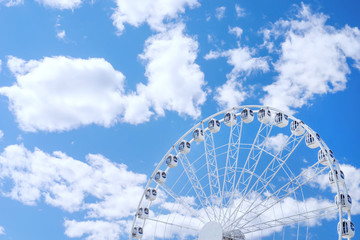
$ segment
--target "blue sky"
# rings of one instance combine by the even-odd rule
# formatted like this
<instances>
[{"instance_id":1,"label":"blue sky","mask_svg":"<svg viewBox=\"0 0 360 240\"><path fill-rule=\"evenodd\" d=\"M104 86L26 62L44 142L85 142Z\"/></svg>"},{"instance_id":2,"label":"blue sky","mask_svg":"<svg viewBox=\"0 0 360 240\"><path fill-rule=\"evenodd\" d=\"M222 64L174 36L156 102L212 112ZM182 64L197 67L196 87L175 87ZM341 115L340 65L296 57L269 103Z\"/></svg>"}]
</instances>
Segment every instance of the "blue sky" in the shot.
<instances>
[{"instance_id":1,"label":"blue sky","mask_svg":"<svg viewBox=\"0 0 360 240\"><path fill-rule=\"evenodd\" d=\"M229 107L251 104L272 106L291 113L319 133L335 155L348 177L347 184L354 201L352 218L356 226L360 226L360 167L357 145L360 131L357 126L360 83L360 56L359 3L353 0L344 2L332 1L230 1L173 0L169 1L123 0L0 0L0 178L1 182L0 213L0 239L127 239L130 223L147 180L160 160L168 150L186 131L203 118ZM336 220L324 221L310 228L312 239L334 239ZM317 199L334 199L330 189ZM320 179L317 186L324 188Z\"/></svg>"}]
</instances>

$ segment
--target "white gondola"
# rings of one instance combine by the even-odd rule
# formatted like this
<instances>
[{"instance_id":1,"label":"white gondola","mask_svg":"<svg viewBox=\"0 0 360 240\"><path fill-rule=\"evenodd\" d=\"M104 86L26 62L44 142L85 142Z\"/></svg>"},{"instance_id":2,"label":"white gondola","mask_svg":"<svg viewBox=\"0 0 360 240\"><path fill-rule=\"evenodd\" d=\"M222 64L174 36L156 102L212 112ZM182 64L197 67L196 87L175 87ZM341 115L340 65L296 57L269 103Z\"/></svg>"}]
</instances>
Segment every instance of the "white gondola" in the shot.
<instances>
[{"instance_id":1,"label":"white gondola","mask_svg":"<svg viewBox=\"0 0 360 240\"><path fill-rule=\"evenodd\" d=\"M316 135L316 137L318 141L315 140L315 138L312 134L308 133L305 138L305 142L308 147L313 149L319 147L319 145L318 140L319 142L320 140L320 136L317 132Z\"/></svg>"},{"instance_id":2,"label":"white gondola","mask_svg":"<svg viewBox=\"0 0 360 240\"><path fill-rule=\"evenodd\" d=\"M318 152L318 160L321 164L327 166L325 165L329 165L328 157L326 156L329 156L331 164L335 164L336 161L333 153L332 150L329 150L329 153L325 148L325 150L324 152L321 148Z\"/></svg>"},{"instance_id":3,"label":"white gondola","mask_svg":"<svg viewBox=\"0 0 360 240\"><path fill-rule=\"evenodd\" d=\"M339 209L340 206L341 204L343 212L344 211L347 211L351 209L352 204L352 200L350 196L350 195L347 194L345 197L345 195L341 193L340 195L341 201L338 200L338 195L335 196L335 202Z\"/></svg>"},{"instance_id":4,"label":"white gondola","mask_svg":"<svg viewBox=\"0 0 360 240\"><path fill-rule=\"evenodd\" d=\"M160 170L159 169L155 175L155 180L158 184L162 184L165 183L167 174L166 173L166 172Z\"/></svg>"},{"instance_id":5,"label":"white gondola","mask_svg":"<svg viewBox=\"0 0 360 240\"><path fill-rule=\"evenodd\" d=\"M150 188L148 188L145 194L145 198L150 201L154 201L155 200L157 196L157 192L156 189Z\"/></svg>"},{"instance_id":6,"label":"white gondola","mask_svg":"<svg viewBox=\"0 0 360 240\"><path fill-rule=\"evenodd\" d=\"M171 168L175 168L177 166L178 162L177 156L171 154L167 157L166 162L167 167Z\"/></svg>"},{"instance_id":7,"label":"white gondola","mask_svg":"<svg viewBox=\"0 0 360 240\"><path fill-rule=\"evenodd\" d=\"M237 115L236 117L235 113L229 112L227 112L224 117L224 122L227 126L231 127L229 126L234 126L236 124L237 120Z\"/></svg>"},{"instance_id":8,"label":"white gondola","mask_svg":"<svg viewBox=\"0 0 360 240\"><path fill-rule=\"evenodd\" d=\"M335 178L332 171L329 171L329 180L331 184L335 184L335 180L336 181L339 183L344 183L345 179L344 173L340 170L340 174L335 168L334 172L335 174Z\"/></svg>"},{"instance_id":9,"label":"white gondola","mask_svg":"<svg viewBox=\"0 0 360 240\"><path fill-rule=\"evenodd\" d=\"M134 227L132 230L132 237L136 239L141 239L143 235L143 228L141 227Z\"/></svg>"},{"instance_id":10,"label":"white gondola","mask_svg":"<svg viewBox=\"0 0 360 240\"><path fill-rule=\"evenodd\" d=\"M350 221L345 219L342 223L342 227L339 221L337 228L339 236L340 234L340 230L342 233L342 237L345 238L350 238L354 237L355 233L355 227L353 223L353 222Z\"/></svg>"},{"instance_id":11,"label":"white gondola","mask_svg":"<svg viewBox=\"0 0 360 240\"><path fill-rule=\"evenodd\" d=\"M270 122L271 118L271 111L268 109L261 108L258 112L257 115L258 120L262 123L266 124L266 123Z\"/></svg>"},{"instance_id":12,"label":"white gondola","mask_svg":"<svg viewBox=\"0 0 360 240\"><path fill-rule=\"evenodd\" d=\"M304 135L305 131L304 127L303 127L301 122L297 121L292 121L290 127L291 132L296 136Z\"/></svg>"},{"instance_id":13,"label":"white gondola","mask_svg":"<svg viewBox=\"0 0 360 240\"><path fill-rule=\"evenodd\" d=\"M275 125L281 128L286 127L288 124L289 120L287 115L280 112L278 112L277 114L276 112L275 119Z\"/></svg>"},{"instance_id":14,"label":"white gondola","mask_svg":"<svg viewBox=\"0 0 360 240\"><path fill-rule=\"evenodd\" d=\"M216 119L211 119L208 123L208 128L211 133L217 133L220 129L220 121Z\"/></svg>"},{"instance_id":15,"label":"white gondola","mask_svg":"<svg viewBox=\"0 0 360 240\"><path fill-rule=\"evenodd\" d=\"M240 116L243 122L248 123L252 122L254 118L254 114L252 110L247 108L244 108L241 112Z\"/></svg>"},{"instance_id":16,"label":"white gondola","mask_svg":"<svg viewBox=\"0 0 360 240\"><path fill-rule=\"evenodd\" d=\"M142 207L138 209L137 214L138 218L143 219L148 218L149 216L149 209L145 207L146 208L142 208Z\"/></svg>"},{"instance_id":17,"label":"white gondola","mask_svg":"<svg viewBox=\"0 0 360 240\"><path fill-rule=\"evenodd\" d=\"M191 146L190 142L186 141L187 140L182 140L179 145L179 151L184 154L186 154L190 152Z\"/></svg>"},{"instance_id":18,"label":"white gondola","mask_svg":"<svg viewBox=\"0 0 360 240\"><path fill-rule=\"evenodd\" d=\"M204 141L204 133L202 129L198 128L196 128L193 133L193 137L196 142L200 142Z\"/></svg>"}]
</instances>

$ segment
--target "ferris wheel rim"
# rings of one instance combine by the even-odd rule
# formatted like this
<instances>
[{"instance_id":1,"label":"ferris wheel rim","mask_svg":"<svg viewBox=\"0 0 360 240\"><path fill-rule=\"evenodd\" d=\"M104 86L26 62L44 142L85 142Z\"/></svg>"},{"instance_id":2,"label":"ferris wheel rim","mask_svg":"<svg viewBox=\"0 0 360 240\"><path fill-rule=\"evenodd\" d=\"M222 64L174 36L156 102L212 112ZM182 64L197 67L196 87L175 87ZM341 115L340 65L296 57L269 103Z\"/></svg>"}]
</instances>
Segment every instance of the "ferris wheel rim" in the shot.
<instances>
[{"instance_id":1,"label":"ferris wheel rim","mask_svg":"<svg viewBox=\"0 0 360 240\"><path fill-rule=\"evenodd\" d=\"M267 109L276 113L280 113L285 114L293 121L301 122L302 126L304 127L305 131L313 136L318 134L302 121L298 119L291 114L273 107L268 106L256 105L243 105L235 107L229 108L218 112L207 117L197 123L192 127L175 142L157 165L155 169L151 175L147 183L138 205L138 209L139 209L144 199L145 194L150 185L154 180L155 175L159 170L161 166L174 149L177 153L177 155L181 156L180 152L177 151L176 148L184 139L196 129L201 125L204 132L208 131L208 127L204 128L203 124L216 117L220 115L224 114L228 112L235 112L242 109L251 109L255 108L259 110L254 110L255 113L262 109ZM330 150L324 141L320 138L314 137L316 143L319 144L319 148L325 152L328 155ZM327 157L329 164L330 171L334 174L334 172L336 169L340 170L339 163L336 161L334 165L330 163L330 159L331 158ZM344 218L343 215L342 205L340 204L338 208L339 218L339 222L342 222ZM336 194L339 199L341 192L339 182L335 181L336 190L337 192ZM348 194L345 182L344 181L343 186L343 193ZM137 215L136 213L133 221L132 228L133 230L137 219ZM351 210L347 210L348 221L349 219L351 222ZM339 240L343 239L342 238L342 231L340 231L339 236ZM156 184L156 190L160 187L159 183ZM239 116L241 112L237 112L235 116ZM191 144L194 140L192 137L189 143ZM223 122L225 120L220 118L219 122ZM128 239L133 239L130 232L130 238ZM145 223L146 219L143 222L143 227ZM150 202L149 206L152 204Z\"/></svg>"}]
</instances>

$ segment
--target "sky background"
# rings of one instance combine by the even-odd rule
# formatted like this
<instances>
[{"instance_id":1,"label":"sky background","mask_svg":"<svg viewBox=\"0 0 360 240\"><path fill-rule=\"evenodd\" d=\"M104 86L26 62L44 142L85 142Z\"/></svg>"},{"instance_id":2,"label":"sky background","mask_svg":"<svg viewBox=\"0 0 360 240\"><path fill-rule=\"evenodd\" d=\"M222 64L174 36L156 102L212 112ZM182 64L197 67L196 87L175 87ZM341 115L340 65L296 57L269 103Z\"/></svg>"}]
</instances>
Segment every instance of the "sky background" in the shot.
<instances>
[{"instance_id":1,"label":"sky background","mask_svg":"<svg viewBox=\"0 0 360 240\"><path fill-rule=\"evenodd\" d=\"M0 239L127 239L128 226L149 175L174 142L198 121L225 108L238 105L255 104L272 106L293 114L319 133L347 172L347 184L354 201L353 218L355 225L360 226L360 181L358 109L360 85L360 29L359 2L354 0L344 1L261 1L141 0L0 0L0 188ZM318 227L312 229L314 239L335 239L334 235Z\"/></svg>"}]
</instances>

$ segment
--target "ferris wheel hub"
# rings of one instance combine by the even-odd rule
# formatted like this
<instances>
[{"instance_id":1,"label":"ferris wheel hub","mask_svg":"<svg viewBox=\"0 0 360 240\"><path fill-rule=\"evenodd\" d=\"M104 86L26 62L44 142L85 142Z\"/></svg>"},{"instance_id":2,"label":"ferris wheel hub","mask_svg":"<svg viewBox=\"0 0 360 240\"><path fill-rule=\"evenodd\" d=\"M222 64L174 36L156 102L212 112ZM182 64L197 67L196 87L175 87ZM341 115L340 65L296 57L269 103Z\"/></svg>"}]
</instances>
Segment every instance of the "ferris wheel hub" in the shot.
<instances>
[{"instance_id":1,"label":"ferris wheel hub","mask_svg":"<svg viewBox=\"0 0 360 240\"><path fill-rule=\"evenodd\" d=\"M222 240L223 238L223 230L221 224L217 222L212 221L207 223L206 223L202 229L201 230L199 236L199 240Z\"/></svg>"}]
</instances>

